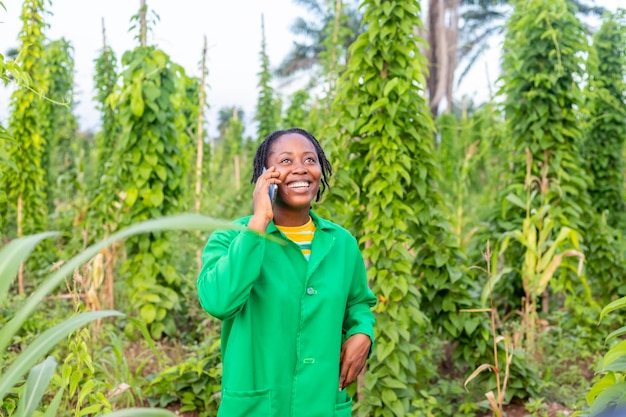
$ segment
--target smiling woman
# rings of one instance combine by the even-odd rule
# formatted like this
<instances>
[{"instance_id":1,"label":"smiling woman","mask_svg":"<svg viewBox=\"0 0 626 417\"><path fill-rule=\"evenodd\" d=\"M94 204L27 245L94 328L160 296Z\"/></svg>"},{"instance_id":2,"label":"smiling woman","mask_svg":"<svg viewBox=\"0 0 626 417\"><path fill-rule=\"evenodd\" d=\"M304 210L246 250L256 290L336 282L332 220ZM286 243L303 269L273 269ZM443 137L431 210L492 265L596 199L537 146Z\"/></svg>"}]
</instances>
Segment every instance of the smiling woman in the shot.
<instances>
[{"instance_id":1,"label":"smiling woman","mask_svg":"<svg viewBox=\"0 0 626 417\"><path fill-rule=\"evenodd\" d=\"M212 234L203 252L203 266L197 281L200 302L205 310L223 321L221 346L223 366L222 399L218 417L306 417L351 416L351 400L344 390L362 370L372 348L374 319L371 309L377 301L368 286L364 263L355 238L345 229L316 215L311 209L311 203L318 200L328 185L332 168L316 138L305 130L295 128L271 133L257 149L252 180L256 185L253 193L254 215L234 221L250 229L241 232L219 231ZM272 203L267 192L272 184L278 185L276 202ZM277 239L266 240L258 232L269 234Z\"/></svg>"}]
</instances>

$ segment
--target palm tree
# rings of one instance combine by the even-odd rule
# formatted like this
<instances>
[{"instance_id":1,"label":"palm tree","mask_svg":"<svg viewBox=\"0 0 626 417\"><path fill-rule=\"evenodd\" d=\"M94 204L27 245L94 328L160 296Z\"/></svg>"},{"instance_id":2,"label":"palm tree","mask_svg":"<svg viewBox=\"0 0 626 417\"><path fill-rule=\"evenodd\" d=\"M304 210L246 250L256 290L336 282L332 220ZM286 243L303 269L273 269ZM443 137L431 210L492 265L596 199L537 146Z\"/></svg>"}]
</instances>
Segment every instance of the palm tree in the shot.
<instances>
[{"instance_id":1,"label":"palm tree","mask_svg":"<svg viewBox=\"0 0 626 417\"><path fill-rule=\"evenodd\" d=\"M309 12L311 19L297 17L291 27L291 31L294 35L299 36L302 40L294 40L292 48L275 71L276 76L288 80L294 76L305 71L318 69L322 55L326 50L327 41L332 34L331 28L335 19L335 12L333 7L328 7L323 0L294 0L294 2L304 7ZM342 13L344 17L342 21L347 30L341 42L345 52L363 30L361 26L362 14L358 8L360 0L349 0L342 6ZM314 76L311 83L315 83Z\"/></svg>"}]
</instances>

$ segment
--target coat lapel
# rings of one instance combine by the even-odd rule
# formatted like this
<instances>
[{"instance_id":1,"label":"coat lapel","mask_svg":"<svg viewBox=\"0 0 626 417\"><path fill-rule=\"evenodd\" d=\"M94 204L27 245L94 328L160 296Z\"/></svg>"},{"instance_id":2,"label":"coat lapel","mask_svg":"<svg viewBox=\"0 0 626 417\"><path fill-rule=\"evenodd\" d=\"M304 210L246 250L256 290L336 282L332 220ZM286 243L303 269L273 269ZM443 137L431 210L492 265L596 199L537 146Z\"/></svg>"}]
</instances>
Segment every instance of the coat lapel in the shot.
<instances>
[{"instance_id":1,"label":"coat lapel","mask_svg":"<svg viewBox=\"0 0 626 417\"><path fill-rule=\"evenodd\" d=\"M311 211L311 216L316 226L316 231L312 243L311 253L307 273L307 282L321 263L329 254L333 247L335 239L330 232L333 228L333 225L320 218Z\"/></svg>"}]
</instances>

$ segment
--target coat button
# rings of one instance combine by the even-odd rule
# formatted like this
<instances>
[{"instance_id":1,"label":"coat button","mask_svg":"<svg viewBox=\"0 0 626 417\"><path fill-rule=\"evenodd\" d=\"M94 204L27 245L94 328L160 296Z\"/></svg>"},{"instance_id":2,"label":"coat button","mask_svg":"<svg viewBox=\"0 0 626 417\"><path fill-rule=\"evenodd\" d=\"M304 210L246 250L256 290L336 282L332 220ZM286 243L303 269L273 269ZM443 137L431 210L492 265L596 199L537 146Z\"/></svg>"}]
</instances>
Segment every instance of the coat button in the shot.
<instances>
[{"instance_id":1,"label":"coat button","mask_svg":"<svg viewBox=\"0 0 626 417\"><path fill-rule=\"evenodd\" d=\"M308 295L313 295L317 293L317 291L312 287L308 287L306 291Z\"/></svg>"}]
</instances>

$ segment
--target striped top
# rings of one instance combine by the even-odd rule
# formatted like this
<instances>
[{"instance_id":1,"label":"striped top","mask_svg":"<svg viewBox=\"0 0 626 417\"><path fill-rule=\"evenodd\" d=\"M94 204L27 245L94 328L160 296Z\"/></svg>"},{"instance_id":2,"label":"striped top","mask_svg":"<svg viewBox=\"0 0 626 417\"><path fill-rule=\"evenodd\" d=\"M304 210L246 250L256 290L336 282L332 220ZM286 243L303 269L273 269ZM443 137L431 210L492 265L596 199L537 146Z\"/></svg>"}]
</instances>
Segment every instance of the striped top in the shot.
<instances>
[{"instance_id":1,"label":"striped top","mask_svg":"<svg viewBox=\"0 0 626 417\"><path fill-rule=\"evenodd\" d=\"M293 227L280 226L276 225L276 227L292 241L298 245L307 261L309 260L311 252L311 245L315 231L315 225L310 217L309 220L305 225Z\"/></svg>"}]
</instances>

